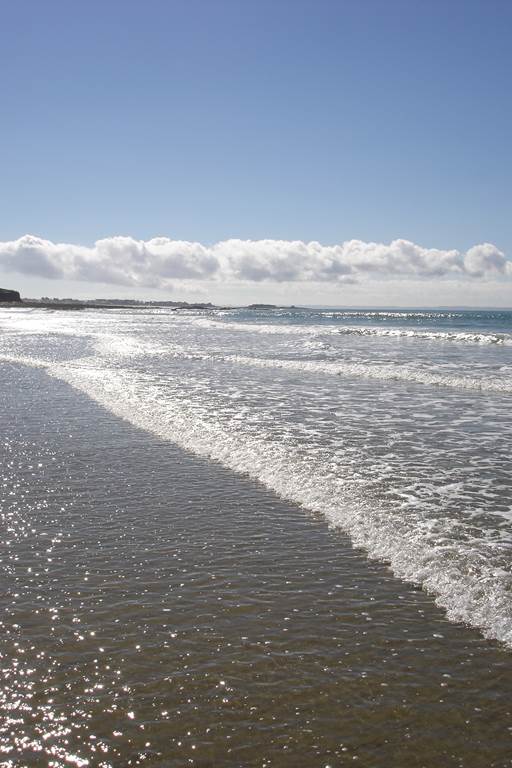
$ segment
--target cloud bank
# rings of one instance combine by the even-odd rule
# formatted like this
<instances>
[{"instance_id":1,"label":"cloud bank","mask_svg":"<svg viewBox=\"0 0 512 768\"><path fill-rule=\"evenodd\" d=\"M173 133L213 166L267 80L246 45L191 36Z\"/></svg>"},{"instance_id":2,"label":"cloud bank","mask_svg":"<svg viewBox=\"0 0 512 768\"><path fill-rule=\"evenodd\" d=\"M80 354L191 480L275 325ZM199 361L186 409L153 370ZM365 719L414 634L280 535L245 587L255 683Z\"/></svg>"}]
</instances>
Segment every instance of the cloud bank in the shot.
<instances>
[{"instance_id":1,"label":"cloud bank","mask_svg":"<svg viewBox=\"0 0 512 768\"><path fill-rule=\"evenodd\" d=\"M473 280L512 279L512 262L494 245L487 243L476 245L465 252L426 248L400 238L388 244L352 240L336 245L322 245L317 242L270 240L225 240L212 246L160 237L145 241L119 236L98 240L93 247L53 242L29 234L16 240L0 242L0 268L6 271L37 277L148 288L171 289L173 280L200 280L286 283L291 282L344 283L357 282L361 279L407 278L411 279L464 278Z\"/></svg>"}]
</instances>

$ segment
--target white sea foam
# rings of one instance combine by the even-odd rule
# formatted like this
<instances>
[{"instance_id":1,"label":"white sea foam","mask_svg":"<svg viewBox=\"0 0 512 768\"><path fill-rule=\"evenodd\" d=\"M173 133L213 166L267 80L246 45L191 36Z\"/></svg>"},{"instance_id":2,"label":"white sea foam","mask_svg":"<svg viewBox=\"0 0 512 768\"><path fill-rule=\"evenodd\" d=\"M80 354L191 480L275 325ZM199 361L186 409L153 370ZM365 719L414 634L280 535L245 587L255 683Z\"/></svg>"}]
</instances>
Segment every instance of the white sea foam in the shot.
<instances>
[{"instance_id":1,"label":"white sea foam","mask_svg":"<svg viewBox=\"0 0 512 768\"><path fill-rule=\"evenodd\" d=\"M441 373L426 367L415 367L411 365L396 363L383 364L364 362L356 362L290 359L253 357L240 355L216 355L203 352L199 348L187 349L178 344L173 344L163 349L154 349L153 354L165 354L170 357L192 360L202 360L211 363L223 363L261 368L302 372L307 374L359 378L382 381L396 381L405 383L491 393L512 394L512 376L499 375L473 376L462 375L455 373ZM310 349L319 350L326 348L322 342L308 342ZM103 342L97 348L108 347L108 342ZM143 350L139 348L139 354L143 354Z\"/></svg>"},{"instance_id":2,"label":"white sea foam","mask_svg":"<svg viewBox=\"0 0 512 768\"><path fill-rule=\"evenodd\" d=\"M512 335L503 333L487 333L463 331L458 332L449 331L420 330L404 328L347 327L342 327L332 331L342 335L376 336L392 338L405 338L432 341L485 344L512 344Z\"/></svg>"},{"instance_id":3,"label":"white sea foam","mask_svg":"<svg viewBox=\"0 0 512 768\"><path fill-rule=\"evenodd\" d=\"M423 584L447 610L449 618L466 621L512 646L512 619L509 527L511 502L507 439L512 430L507 405L512 388L508 349L495 343L472 348L447 344L445 354L435 355L416 345L391 344L384 333L367 340L351 333L334 359L312 359L331 355L324 345L340 337L339 326L326 338L324 326L259 326L248 323L225 323L191 315L153 315L142 321L140 315L93 315L55 316L6 323L2 361L45 368L133 424L260 481L282 496L323 514L331 524L342 528L373 556L389 561L396 575ZM348 379L345 387L334 376Z\"/></svg>"},{"instance_id":4,"label":"white sea foam","mask_svg":"<svg viewBox=\"0 0 512 768\"><path fill-rule=\"evenodd\" d=\"M486 392L493 392L507 394L512 393L512 377L474 377L437 373L427 369L416 368L409 365L392 363L388 364L378 364L297 360L268 359L254 358L246 356L224 356L225 361L264 368L271 368L293 370L313 374L323 374L388 381L400 381L425 385L440 386Z\"/></svg>"},{"instance_id":5,"label":"white sea foam","mask_svg":"<svg viewBox=\"0 0 512 768\"><path fill-rule=\"evenodd\" d=\"M166 346L145 344L128 339L113 340L99 337L95 344L95 348L99 353L106 352L112 357L131 357L149 355L162 355L176 359L204 361L210 363L250 366L260 368L294 371L315 375L323 375L386 381L394 381L427 386L444 387L481 392L512 394L512 376L466 376L453 373L441 373L425 367L421 368L399 363L377 364L366 362L354 363L341 361L303 360L286 360L275 358L264 358L236 355L208 354L197 348L187 349L181 345L174 343ZM307 343L312 350L321 350L326 348L325 344L319 341Z\"/></svg>"},{"instance_id":6,"label":"white sea foam","mask_svg":"<svg viewBox=\"0 0 512 768\"><path fill-rule=\"evenodd\" d=\"M491 332L449 331L422 329L366 326L314 325L295 325L235 322L235 321L224 322L207 318L195 318L194 323L202 328L220 330L228 332L238 331L270 335L295 335L314 336L330 335L363 336L389 338L462 343L512 345L512 334Z\"/></svg>"},{"instance_id":7,"label":"white sea foam","mask_svg":"<svg viewBox=\"0 0 512 768\"><path fill-rule=\"evenodd\" d=\"M476 625L487 635L512 645L512 610L511 599L512 575L501 566L505 544L499 539L472 535L469 525L462 536L453 537L453 521L423 519L421 512L396 503L377 503L349 466L332 473L321 459L285 442L275 440L264 430L248 429L244 420L224 424L208 416L208 410L198 408L196 403L163 395L162 388L154 384L151 378L122 369L106 371L101 362L94 358L77 364L53 366L50 372L87 394L117 415L137 426L176 443L196 454L216 460L236 471L249 475L284 497L323 514L332 525L341 527L351 536L354 543L365 548L371 556L389 561L395 575L422 584L446 610L450 618Z\"/></svg>"},{"instance_id":8,"label":"white sea foam","mask_svg":"<svg viewBox=\"0 0 512 768\"><path fill-rule=\"evenodd\" d=\"M95 332L90 335L94 342L94 346L98 354L107 358L114 356L120 358L138 357L148 355L166 355L172 353L174 347L168 343L166 345L127 335L115 334L100 332Z\"/></svg>"}]
</instances>

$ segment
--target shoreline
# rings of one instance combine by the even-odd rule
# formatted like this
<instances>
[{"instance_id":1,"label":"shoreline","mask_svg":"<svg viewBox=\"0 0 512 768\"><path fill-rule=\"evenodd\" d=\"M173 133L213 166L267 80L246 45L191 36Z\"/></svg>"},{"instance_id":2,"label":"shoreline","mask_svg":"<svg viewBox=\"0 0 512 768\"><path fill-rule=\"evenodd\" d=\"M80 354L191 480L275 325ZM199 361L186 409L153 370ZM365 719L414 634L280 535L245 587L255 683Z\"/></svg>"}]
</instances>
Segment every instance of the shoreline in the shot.
<instances>
[{"instance_id":1,"label":"shoreline","mask_svg":"<svg viewBox=\"0 0 512 768\"><path fill-rule=\"evenodd\" d=\"M42 667L30 650L31 644L53 662L52 683L70 683L56 697L52 710L68 717L72 709L83 712L83 728L122 765L146 751L148 766L185 765L190 758L205 765L260 766L264 756L275 766L341 765L356 756L366 765L429 766L509 765L505 714L512 675L511 655L473 629L450 623L428 595L394 578L383 564L369 560L321 518L279 498L259 484L126 423L68 385L39 370L3 363L6 398L2 406L13 476L25 506L13 506L14 536L5 627L27 649L26 663ZM33 604L59 608L56 625L44 610L37 620L24 612ZM81 692L80 681L90 674L103 686L92 699ZM86 758L89 742L71 738L74 753ZM38 577L26 574L42 557L50 558ZM48 684L38 677L37 693L46 701ZM35 531L27 540L22 534L27 525ZM105 665L121 671L118 681ZM64 745L57 732L50 743ZM23 466L43 467L27 472Z\"/></svg>"}]
</instances>

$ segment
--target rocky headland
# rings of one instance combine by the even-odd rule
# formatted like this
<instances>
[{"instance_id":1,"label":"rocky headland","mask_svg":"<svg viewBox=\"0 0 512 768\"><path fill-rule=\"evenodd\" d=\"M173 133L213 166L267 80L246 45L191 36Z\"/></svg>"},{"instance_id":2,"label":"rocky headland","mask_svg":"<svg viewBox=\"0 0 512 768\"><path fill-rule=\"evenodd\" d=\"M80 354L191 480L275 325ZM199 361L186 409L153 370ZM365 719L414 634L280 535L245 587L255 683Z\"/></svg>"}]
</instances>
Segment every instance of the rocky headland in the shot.
<instances>
[{"instance_id":1,"label":"rocky headland","mask_svg":"<svg viewBox=\"0 0 512 768\"><path fill-rule=\"evenodd\" d=\"M20 294L18 291L0 288L0 303L21 303L21 299Z\"/></svg>"}]
</instances>

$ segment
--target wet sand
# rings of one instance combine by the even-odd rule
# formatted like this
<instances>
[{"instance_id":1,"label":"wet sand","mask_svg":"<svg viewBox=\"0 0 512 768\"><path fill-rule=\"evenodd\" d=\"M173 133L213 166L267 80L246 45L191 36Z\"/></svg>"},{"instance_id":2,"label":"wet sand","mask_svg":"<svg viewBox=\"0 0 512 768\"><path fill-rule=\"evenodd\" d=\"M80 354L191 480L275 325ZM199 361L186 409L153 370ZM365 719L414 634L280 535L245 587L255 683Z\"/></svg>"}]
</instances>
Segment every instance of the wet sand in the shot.
<instances>
[{"instance_id":1,"label":"wet sand","mask_svg":"<svg viewBox=\"0 0 512 768\"><path fill-rule=\"evenodd\" d=\"M340 533L329 529L323 520L279 498L254 481L193 456L118 419L70 387L38 370L7 364L1 366L2 386L2 573L0 641L3 677L0 695L0 766L191 766L304 768L334 766L499 768L512 765L511 653L468 627L449 623L427 594L394 578L383 563L370 562Z\"/></svg>"}]
</instances>

